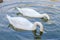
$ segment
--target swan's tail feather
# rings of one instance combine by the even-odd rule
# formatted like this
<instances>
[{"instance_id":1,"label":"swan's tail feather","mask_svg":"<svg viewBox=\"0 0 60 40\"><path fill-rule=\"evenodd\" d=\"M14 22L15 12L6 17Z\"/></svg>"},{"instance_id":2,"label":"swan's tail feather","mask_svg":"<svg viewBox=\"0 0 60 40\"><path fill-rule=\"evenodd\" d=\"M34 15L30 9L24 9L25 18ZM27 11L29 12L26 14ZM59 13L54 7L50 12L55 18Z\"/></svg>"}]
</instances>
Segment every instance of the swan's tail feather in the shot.
<instances>
[{"instance_id":1,"label":"swan's tail feather","mask_svg":"<svg viewBox=\"0 0 60 40\"><path fill-rule=\"evenodd\" d=\"M15 7L15 9L19 10L20 8L19 7Z\"/></svg>"},{"instance_id":2,"label":"swan's tail feather","mask_svg":"<svg viewBox=\"0 0 60 40\"><path fill-rule=\"evenodd\" d=\"M9 19L11 17L8 15L5 16Z\"/></svg>"},{"instance_id":3,"label":"swan's tail feather","mask_svg":"<svg viewBox=\"0 0 60 40\"><path fill-rule=\"evenodd\" d=\"M20 7L15 7L16 9Z\"/></svg>"},{"instance_id":4,"label":"swan's tail feather","mask_svg":"<svg viewBox=\"0 0 60 40\"><path fill-rule=\"evenodd\" d=\"M6 15L7 19L10 21L11 17L8 15Z\"/></svg>"}]
</instances>

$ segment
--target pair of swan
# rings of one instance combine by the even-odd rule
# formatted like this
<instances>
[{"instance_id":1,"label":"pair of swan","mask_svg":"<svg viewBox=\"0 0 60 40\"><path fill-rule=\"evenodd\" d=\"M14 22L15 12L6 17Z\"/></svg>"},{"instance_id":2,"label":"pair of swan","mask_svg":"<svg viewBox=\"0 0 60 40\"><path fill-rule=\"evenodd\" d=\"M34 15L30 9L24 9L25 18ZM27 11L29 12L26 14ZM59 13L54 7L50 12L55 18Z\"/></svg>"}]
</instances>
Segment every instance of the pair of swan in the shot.
<instances>
[{"instance_id":1,"label":"pair of swan","mask_svg":"<svg viewBox=\"0 0 60 40\"><path fill-rule=\"evenodd\" d=\"M7 16L8 21L9 19L10 24L12 24L14 29L18 29L21 30L19 29L26 30L32 30L32 31L36 30L37 25L41 26L40 27L40 36L43 32L43 26L41 22L38 22L32 23L28 20L26 18L20 17L12 17L8 15ZM16 7L17 9L17 11L18 9L20 13L24 16L33 17L38 18L45 19L46 16L48 22L49 18L50 19L48 15L46 14L40 14L34 10L29 8L20 8Z\"/></svg>"},{"instance_id":2,"label":"pair of swan","mask_svg":"<svg viewBox=\"0 0 60 40\"><path fill-rule=\"evenodd\" d=\"M20 17L12 17L8 15L7 16L8 21L9 19L10 24L12 24L14 29L18 29L21 30L19 29L26 30L30 30L35 31L38 24L40 27L40 35L42 35L43 31L43 27L42 23L38 22L32 23L28 20L26 18Z\"/></svg>"}]
</instances>

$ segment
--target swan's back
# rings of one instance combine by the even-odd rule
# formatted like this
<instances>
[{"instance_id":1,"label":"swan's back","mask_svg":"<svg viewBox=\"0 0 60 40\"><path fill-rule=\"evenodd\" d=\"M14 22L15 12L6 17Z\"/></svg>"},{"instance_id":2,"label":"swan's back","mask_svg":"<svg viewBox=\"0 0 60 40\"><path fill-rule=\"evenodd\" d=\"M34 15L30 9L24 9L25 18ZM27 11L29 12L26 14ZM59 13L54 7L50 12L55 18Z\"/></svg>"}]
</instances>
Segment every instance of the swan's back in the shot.
<instances>
[{"instance_id":1,"label":"swan's back","mask_svg":"<svg viewBox=\"0 0 60 40\"><path fill-rule=\"evenodd\" d=\"M20 12L21 13L25 16L36 17L38 15L39 17L40 14L36 11L34 9L28 8L17 8Z\"/></svg>"},{"instance_id":2,"label":"swan's back","mask_svg":"<svg viewBox=\"0 0 60 40\"><path fill-rule=\"evenodd\" d=\"M32 30L32 28L33 24L29 21L26 19L22 17L8 17L10 16L7 17L10 23L11 24L12 24L14 28L27 30Z\"/></svg>"}]
</instances>

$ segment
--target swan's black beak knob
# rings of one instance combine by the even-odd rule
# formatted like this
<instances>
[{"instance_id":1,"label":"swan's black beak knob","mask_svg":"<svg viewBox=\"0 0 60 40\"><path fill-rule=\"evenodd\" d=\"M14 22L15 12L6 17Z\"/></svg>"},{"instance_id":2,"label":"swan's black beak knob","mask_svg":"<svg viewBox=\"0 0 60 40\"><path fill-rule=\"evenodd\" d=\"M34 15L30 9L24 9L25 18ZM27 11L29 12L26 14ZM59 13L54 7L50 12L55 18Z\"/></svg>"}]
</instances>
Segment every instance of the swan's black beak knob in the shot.
<instances>
[{"instance_id":1,"label":"swan's black beak knob","mask_svg":"<svg viewBox=\"0 0 60 40\"><path fill-rule=\"evenodd\" d=\"M50 19L45 18L47 17L42 17L41 19L42 21L46 22Z\"/></svg>"},{"instance_id":2,"label":"swan's black beak knob","mask_svg":"<svg viewBox=\"0 0 60 40\"><path fill-rule=\"evenodd\" d=\"M42 36L43 32L41 30L40 32L40 36Z\"/></svg>"}]
</instances>

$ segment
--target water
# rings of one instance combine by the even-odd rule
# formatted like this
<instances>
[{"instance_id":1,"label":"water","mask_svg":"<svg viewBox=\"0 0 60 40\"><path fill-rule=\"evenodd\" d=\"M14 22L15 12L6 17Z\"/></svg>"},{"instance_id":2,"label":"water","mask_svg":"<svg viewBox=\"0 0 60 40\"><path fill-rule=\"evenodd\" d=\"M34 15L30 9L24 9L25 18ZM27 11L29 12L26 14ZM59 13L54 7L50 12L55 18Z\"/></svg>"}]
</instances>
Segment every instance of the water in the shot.
<instances>
[{"instance_id":1,"label":"water","mask_svg":"<svg viewBox=\"0 0 60 40\"><path fill-rule=\"evenodd\" d=\"M32 31L21 31L20 33L19 31L16 31L9 27L8 26L9 25L9 21L7 20L6 15L7 14L11 16L18 16L16 15L19 12L14 8L18 6L18 7L29 7L29 8L32 8L39 12L39 13L48 13L51 18L52 21L54 21L54 24L47 24L47 23L40 21L40 19L34 18L34 19L29 19L32 23L36 21L42 22L43 25L44 25L44 32L43 34L39 40L60 40L60 20L59 19L60 19L60 9L59 8L60 8L60 5L58 6L59 2L57 3L56 2L46 2L46 1L44 2L44 1L38 1L38 0L36 0L35 1L33 0L33 1L27 1L27 0L26 1L23 1L21 0L21 1L17 0L15 2L14 0L11 1L8 1L8 0L4 0L4 3L0 3L0 40L34 40L34 34L32 33ZM54 9L53 7L42 6L40 4L54 4L54 5L57 5ZM37 2L36 1L37 1ZM38 38L37 39L38 39Z\"/></svg>"}]
</instances>

